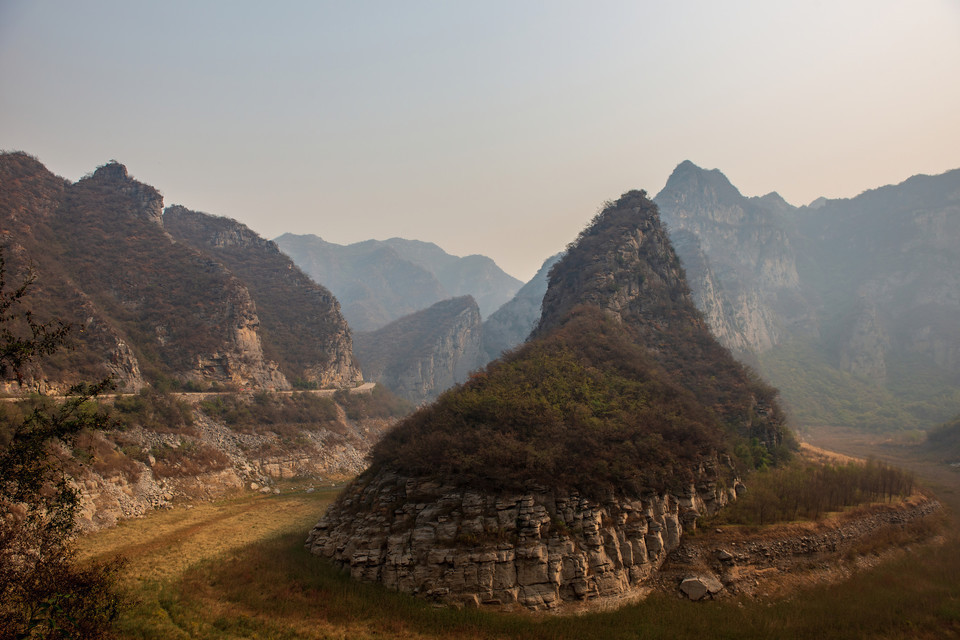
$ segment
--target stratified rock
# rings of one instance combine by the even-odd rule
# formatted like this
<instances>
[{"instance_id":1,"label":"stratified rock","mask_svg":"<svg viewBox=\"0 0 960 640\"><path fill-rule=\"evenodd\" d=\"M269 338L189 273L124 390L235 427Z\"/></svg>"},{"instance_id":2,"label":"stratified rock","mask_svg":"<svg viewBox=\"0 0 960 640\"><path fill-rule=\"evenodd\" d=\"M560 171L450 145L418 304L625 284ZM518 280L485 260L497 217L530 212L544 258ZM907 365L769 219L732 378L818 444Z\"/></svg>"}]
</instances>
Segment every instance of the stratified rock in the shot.
<instances>
[{"instance_id":1,"label":"stratified rock","mask_svg":"<svg viewBox=\"0 0 960 640\"><path fill-rule=\"evenodd\" d=\"M527 492L489 493L438 480L379 473L368 483L353 483L310 534L307 543L312 552L335 561L355 578L381 582L387 587L450 602L471 602L496 605L520 604L533 610L550 609L569 603L619 596L643 584L678 544L687 514L708 515L725 504L730 495L717 488L706 466L701 477L680 495L653 492L642 498L593 501L575 492L541 488Z\"/></svg>"}]
</instances>

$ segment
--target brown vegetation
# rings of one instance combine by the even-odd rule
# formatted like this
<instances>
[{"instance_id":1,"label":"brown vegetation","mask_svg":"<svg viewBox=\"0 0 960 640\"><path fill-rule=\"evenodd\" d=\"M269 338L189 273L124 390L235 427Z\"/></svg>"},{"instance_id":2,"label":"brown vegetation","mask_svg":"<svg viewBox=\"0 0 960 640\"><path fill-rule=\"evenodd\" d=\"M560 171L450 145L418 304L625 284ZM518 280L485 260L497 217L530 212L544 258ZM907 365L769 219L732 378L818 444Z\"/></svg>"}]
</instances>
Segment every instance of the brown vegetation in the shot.
<instances>
[{"instance_id":1,"label":"brown vegetation","mask_svg":"<svg viewBox=\"0 0 960 640\"><path fill-rule=\"evenodd\" d=\"M583 308L563 327L546 338L528 344L474 376L469 382L442 395L433 406L422 409L385 436L374 450L372 468L389 467L409 476L442 474L462 482L492 488L521 489L530 482L576 489L598 497L614 490L636 495L651 489L677 488L690 481L689 471L711 452L751 451L745 437L723 423L690 392L671 378L631 336L626 328L596 309ZM773 456L785 456L785 451L772 450Z\"/></svg>"}]
</instances>

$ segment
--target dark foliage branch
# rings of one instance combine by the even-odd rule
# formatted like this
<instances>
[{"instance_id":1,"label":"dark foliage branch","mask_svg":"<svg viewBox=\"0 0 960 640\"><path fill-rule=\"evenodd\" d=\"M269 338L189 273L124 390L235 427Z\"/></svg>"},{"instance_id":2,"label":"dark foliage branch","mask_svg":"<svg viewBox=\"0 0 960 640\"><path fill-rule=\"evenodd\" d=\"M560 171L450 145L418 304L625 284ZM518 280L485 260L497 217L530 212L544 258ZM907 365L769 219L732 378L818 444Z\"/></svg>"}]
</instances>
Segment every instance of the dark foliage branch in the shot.
<instances>
[{"instance_id":1,"label":"dark foliage branch","mask_svg":"<svg viewBox=\"0 0 960 640\"><path fill-rule=\"evenodd\" d=\"M0 638L103 638L122 603L114 588L120 561L79 567L72 542L80 495L64 468L65 456L82 432L116 426L114 419L92 399L113 386L109 379L99 383L75 385L60 403L44 398L32 399L32 406L0 412L0 432L5 436L0 447ZM41 357L51 355L65 346L71 326L57 320L39 324L24 306L25 299L37 276L33 270L14 288L7 287L6 263L0 248L0 372L6 378L12 375L22 385L25 368Z\"/></svg>"}]
</instances>

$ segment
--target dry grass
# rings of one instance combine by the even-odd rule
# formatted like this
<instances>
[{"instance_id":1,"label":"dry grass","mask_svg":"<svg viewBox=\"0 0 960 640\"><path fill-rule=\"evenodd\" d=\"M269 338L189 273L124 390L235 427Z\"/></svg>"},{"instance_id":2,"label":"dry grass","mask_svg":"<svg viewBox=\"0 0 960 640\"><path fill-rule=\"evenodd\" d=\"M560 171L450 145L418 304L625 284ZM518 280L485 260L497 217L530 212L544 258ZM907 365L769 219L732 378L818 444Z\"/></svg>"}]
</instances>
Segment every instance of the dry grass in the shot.
<instances>
[{"instance_id":1,"label":"dry grass","mask_svg":"<svg viewBox=\"0 0 960 640\"><path fill-rule=\"evenodd\" d=\"M81 548L86 558L104 558L121 551L130 559L124 584L139 602L124 614L118 629L121 638L232 638L320 639L433 638L556 640L567 638L609 640L652 638L838 638L861 637L898 638L960 638L960 540L952 534L943 545L912 548L877 566L858 571L842 583L804 588L786 599L690 603L671 595L657 595L616 611L569 617L496 614L488 611L437 609L426 602L373 585L355 582L303 549L305 535L334 496L333 489L311 493L291 492L276 496L252 496L154 514L83 539Z\"/></svg>"}]
</instances>

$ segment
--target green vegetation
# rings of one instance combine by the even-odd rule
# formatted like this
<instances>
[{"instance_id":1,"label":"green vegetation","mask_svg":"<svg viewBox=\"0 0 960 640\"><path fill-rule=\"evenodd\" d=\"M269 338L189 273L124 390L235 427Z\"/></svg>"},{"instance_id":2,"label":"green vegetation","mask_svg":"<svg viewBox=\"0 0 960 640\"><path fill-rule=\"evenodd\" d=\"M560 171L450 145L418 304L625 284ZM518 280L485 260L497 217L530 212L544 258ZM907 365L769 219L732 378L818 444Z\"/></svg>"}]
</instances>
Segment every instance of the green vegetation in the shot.
<instances>
[{"instance_id":1,"label":"green vegetation","mask_svg":"<svg viewBox=\"0 0 960 640\"><path fill-rule=\"evenodd\" d=\"M280 394L263 391L247 396L236 394L217 395L200 402L200 409L209 416L222 421L229 427L237 431L249 433L259 433L265 431L276 431L279 426L295 425L300 429L316 430L327 427L338 420L337 404L330 398L315 394L300 392L289 394Z\"/></svg>"},{"instance_id":2,"label":"green vegetation","mask_svg":"<svg viewBox=\"0 0 960 640\"><path fill-rule=\"evenodd\" d=\"M886 382L880 383L866 380L840 370L831 364L829 357L811 342L798 339L778 346L760 355L762 370L771 382L781 387L784 403L797 424L850 427L866 431L904 431L925 429L928 425L942 422L955 413L960 403L960 393L947 372L937 373L927 366L901 358L890 365Z\"/></svg>"},{"instance_id":3,"label":"green vegetation","mask_svg":"<svg viewBox=\"0 0 960 640\"><path fill-rule=\"evenodd\" d=\"M411 411L410 405L378 384L368 393L351 393L346 390L336 392L332 397L308 392L295 392L291 394L260 392L247 396L236 394L217 395L200 402L199 407L207 415L223 422L232 429L247 433L289 431L293 427L297 430L337 429L340 417L338 404L350 420L374 418L394 418L406 415Z\"/></svg>"},{"instance_id":4,"label":"green vegetation","mask_svg":"<svg viewBox=\"0 0 960 640\"><path fill-rule=\"evenodd\" d=\"M146 429L159 433L192 433L193 419L192 410L189 404L168 393L162 393L149 388L145 388L135 395L117 396L114 400L113 406L122 426L138 425Z\"/></svg>"},{"instance_id":5,"label":"green vegetation","mask_svg":"<svg viewBox=\"0 0 960 640\"><path fill-rule=\"evenodd\" d=\"M530 482L577 489L598 498L618 490L635 496L651 489L677 488L692 480L690 474L702 458L714 452L731 452L751 434L752 422L730 426L661 368L625 327L595 308L582 308L565 325L547 337L528 344L477 374L464 385L441 395L434 405L420 410L386 435L373 451L371 473L384 466L411 475L441 474L464 483L496 489L520 489ZM770 456L779 461L788 453L782 447L769 447ZM712 383L719 393L723 383Z\"/></svg>"},{"instance_id":6,"label":"green vegetation","mask_svg":"<svg viewBox=\"0 0 960 640\"><path fill-rule=\"evenodd\" d=\"M749 475L748 488L744 495L717 515L716 521L721 523L760 525L804 519L816 520L831 512L839 511L848 507L909 496L914 488L913 474L885 463L872 460L863 463L852 461L843 464L814 462L797 459L786 465L757 472Z\"/></svg>"},{"instance_id":7,"label":"green vegetation","mask_svg":"<svg viewBox=\"0 0 960 640\"><path fill-rule=\"evenodd\" d=\"M382 385L378 384L368 393L351 393L345 390L338 391L334 396L335 400L344 410L348 418L353 420L377 418L383 419L400 418L410 414L413 408L410 402L396 395Z\"/></svg>"}]
</instances>

